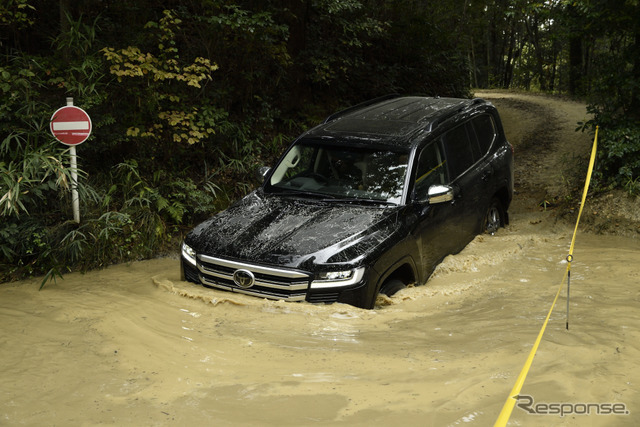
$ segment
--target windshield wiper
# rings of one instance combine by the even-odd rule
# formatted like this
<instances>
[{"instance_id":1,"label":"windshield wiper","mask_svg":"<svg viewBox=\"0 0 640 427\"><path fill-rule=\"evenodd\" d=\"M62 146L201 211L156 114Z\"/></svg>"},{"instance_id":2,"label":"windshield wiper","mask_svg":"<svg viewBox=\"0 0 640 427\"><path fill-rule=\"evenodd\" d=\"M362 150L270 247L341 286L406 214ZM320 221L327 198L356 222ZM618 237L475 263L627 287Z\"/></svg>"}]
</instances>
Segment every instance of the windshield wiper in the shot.
<instances>
[{"instance_id":1,"label":"windshield wiper","mask_svg":"<svg viewBox=\"0 0 640 427\"><path fill-rule=\"evenodd\" d=\"M371 199L363 198L339 198L335 200L346 203L374 204L379 205L396 205L396 203L390 202L386 200Z\"/></svg>"},{"instance_id":2,"label":"windshield wiper","mask_svg":"<svg viewBox=\"0 0 640 427\"><path fill-rule=\"evenodd\" d=\"M340 195L327 193L321 193L302 190L294 188L280 187L272 187L278 190L274 193L282 196L305 197L311 198L326 202L338 202L356 204L371 204L392 206L397 204L386 200L351 197L340 197Z\"/></svg>"},{"instance_id":3,"label":"windshield wiper","mask_svg":"<svg viewBox=\"0 0 640 427\"><path fill-rule=\"evenodd\" d=\"M296 189L295 188L291 188L275 187L279 190L278 193L279 195L292 196L302 196L325 200L323 199L328 199L332 200L336 198L334 195L314 192Z\"/></svg>"}]
</instances>

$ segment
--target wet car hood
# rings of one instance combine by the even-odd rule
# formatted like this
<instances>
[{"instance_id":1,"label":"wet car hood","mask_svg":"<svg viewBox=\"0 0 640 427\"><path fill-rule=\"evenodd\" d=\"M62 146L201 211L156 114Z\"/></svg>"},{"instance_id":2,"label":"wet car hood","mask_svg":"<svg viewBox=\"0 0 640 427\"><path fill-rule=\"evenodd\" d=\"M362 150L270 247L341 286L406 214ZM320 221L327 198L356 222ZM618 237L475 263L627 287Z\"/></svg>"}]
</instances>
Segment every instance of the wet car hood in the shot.
<instances>
[{"instance_id":1,"label":"wet car hood","mask_svg":"<svg viewBox=\"0 0 640 427\"><path fill-rule=\"evenodd\" d=\"M285 196L266 195L259 190L250 194L229 208L197 226L187 235L185 242L200 254L229 258L243 261L263 263L302 269L310 269L317 264L338 264L346 266L357 266L366 262L366 257L381 249L382 243L388 241L399 228L398 217L401 206L363 205L333 201L323 201Z\"/></svg>"}]
</instances>

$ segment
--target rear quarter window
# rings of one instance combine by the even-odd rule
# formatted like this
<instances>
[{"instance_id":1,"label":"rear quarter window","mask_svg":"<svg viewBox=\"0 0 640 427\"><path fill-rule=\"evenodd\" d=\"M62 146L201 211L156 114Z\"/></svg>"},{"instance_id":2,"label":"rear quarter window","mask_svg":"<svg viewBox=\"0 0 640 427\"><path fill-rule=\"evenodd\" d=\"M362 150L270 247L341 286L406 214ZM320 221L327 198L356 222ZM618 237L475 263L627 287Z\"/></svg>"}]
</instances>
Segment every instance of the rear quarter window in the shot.
<instances>
[{"instance_id":1,"label":"rear quarter window","mask_svg":"<svg viewBox=\"0 0 640 427\"><path fill-rule=\"evenodd\" d=\"M490 149L496 137L495 123L492 117L487 114L483 114L483 115L473 118L471 122L479 143L481 154L482 155L486 154Z\"/></svg>"},{"instance_id":2,"label":"rear quarter window","mask_svg":"<svg viewBox=\"0 0 640 427\"><path fill-rule=\"evenodd\" d=\"M443 138L447 155L447 159L449 166L450 175L452 180L464 173L468 169L481 157L480 149L475 138L470 137L469 131L472 131L468 122L451 130L445 134Z\"/></svg>"}]
</instances>

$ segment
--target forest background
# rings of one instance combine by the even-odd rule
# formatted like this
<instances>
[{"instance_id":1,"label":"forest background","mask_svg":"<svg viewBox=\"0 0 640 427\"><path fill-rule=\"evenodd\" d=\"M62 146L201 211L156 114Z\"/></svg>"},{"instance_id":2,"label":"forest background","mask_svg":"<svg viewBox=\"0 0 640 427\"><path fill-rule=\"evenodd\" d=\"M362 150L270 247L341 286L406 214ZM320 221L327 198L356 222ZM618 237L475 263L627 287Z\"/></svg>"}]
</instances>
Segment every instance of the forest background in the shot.
<instances>
[{"instance_id":1,"label":"forest background","mask_svg":"<svg viewBox=\"0 0 640 427\"><path fill-rule=\"evenodd\" d=\"M640 5L638 0L452 0L448 1L388 0L83 0L0 0L0 282L43 274L42 285L69 271L95 268L118 262L152 257L169 249L175 252L181 235L192 226L256 187L255 168L273 163L295 137L336 110L389 93L471 97L473 88L504 88L551 93L585 100L593 119L576 125L578 131L591 131L599 124L600 147L593 191L622 188L633 195L640 193ZM91 138L78 147L81 223L71 220L69 149L52 138L48 125L54 111L65 104L67 96L91 115L93 127Z\"/></svg>"}]
</instances>

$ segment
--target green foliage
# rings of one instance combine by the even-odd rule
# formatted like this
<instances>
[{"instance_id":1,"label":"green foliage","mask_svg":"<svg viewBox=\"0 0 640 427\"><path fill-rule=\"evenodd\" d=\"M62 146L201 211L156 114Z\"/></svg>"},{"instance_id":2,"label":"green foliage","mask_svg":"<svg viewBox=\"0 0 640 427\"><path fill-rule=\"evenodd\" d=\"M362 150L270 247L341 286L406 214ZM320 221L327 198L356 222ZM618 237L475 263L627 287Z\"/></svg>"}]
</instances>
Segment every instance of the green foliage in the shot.
<instances>
[{"instance_id":1,"label":"green foliage","mask_svg":"<svg viewBox=\"0 0 640 427\"><path fill-rule=\"evenodd\" d=\"M51 145L33 148L29 141L22 139L22 135L14 135L7 136L0 146L0 152L6 153L13 148L13 154L22 153L21 159L8 158L0 163L0 174L2 181L0 188L0 214L4 216L14 216L19 217L21 213L28 214L30 210L42 208L50 197L50 193L54 194L60 190L68 189L71 180L70 169L64 166L62 158L63 150L57 149Z\"/></svg>"},{"instance_id":2,"label":"green foliage","mask_svg":"<svg viewBox=\"0 0 640 427\"><path fill-rule=\"evenodd\" d=\"M365 53L374 43L382 38L388 25L364 13L365 6L362 1L354 0L346 1L324 0L313 1L312 11L314 15L309 30L311 36L308 41L309 45L306 51L301 55L301 59L307 63L305 68L309 71L310 80L325 87L351 80L352 74L361 67L366 66Z\"/></svg>"},{"instance_id":3,"label":"green foliage","mask_svg":"<svg viewBox=\"0 0 640 427\"><path fill-rule=\"evenodd\" d=\"M589 103L588 111L592 114L592 119L583 125L583 129L593 130L599 125L599 154L596 167L596 184L601 189L622 188L634 195L640 194L640 5L636 2L607 2L602 0L593 2L575 2L576 15L589 24L591 38L589 72L581 83L589 88L587 99Z\"/></svg>"},{"instance_id":4,"label":"green foliage","mask_svg":"<svg viewBox=\"0 0 640 427\"><path fill-rule=\"evenodd\" d=\"M180 178L175 175L170 176L165 170L156 170L149 182L140 175L137 162L133 159L117 165L113 170L111 178L112 184L103 199L102 204L104 209L115 209L119 211L132 214L143 209L146 216L157 215L159 222L155 226L157 232L159 226L164 229L165 224L181 224L184 220L193 221L193 216L213 211L217 193L220 189L215 183L208 181L199 186L189 178Z\"/></svg>"},{"instance_id":5,"label":"green foliage","mask_svg":"<svg viewBox=\"0 0 640 427\"><path fill-rule=\"evenodd\" d=\"M211 79L211 74L219 67L206 58L197 57L190 63L183 63L176 43L176 33L180 28L181 21L174 12L165 9L163 18L156 22L148 22L145 27L156 44L155 53L143 52L137 47L131 46L118 50L108 47L103 49L104 57L110 64L110 72L120 83L126 79L132 81L126 85L128 92L136 97L132 101L140 104L144 98L149 107L147 115L140 115L140 125L129 126L126 136L137 137L145 137L160 140L164 137L176 142L186 142L191 145L200 142L215 132L217 119L224 119L225 114L204 103L203 107L193 101L199 97L190 95L181 84L197 89Z\"/></svg>"},{"instance_id":6,"label":"green foliage","mask_svg":"<svg viewBox=\"0 0 640 427\"><path fill-rule=\"evenodd\" d=\"M18 28L24 28L33 24L34 20L30 13L35 10L34 6L29 4L31 0L4 0L0 5L0 28L3 26L14 26Z\"/></svg>"},{"instance_id":7,"label":"green foliage","mask_svg":"<svg viewBox=\"0 0 640 427\"><path fill-rule=\"evenodd\" d=\"M437 2L431 2L418 6L414 1L398 1L390 7L391 16L389 32L377 46L376 55L384 60L384 68L369 78L377 81L379 73L391 79L390 84L394 91L405 93L421 93L429 96L451 96L464 97L469 96L470 77L470 66L466 50L467 41L463 36L462 26L466 24L465 14L459 15L465 9L461 4Z\"/></svg>"},{"instance_id":8,"label":"green foliage","mask_svg":"<svg viewBox=\"0 0 640 427\"><path fill-rule=\"evenodd\" d=\"M640 123L630 123L612 122L610 127L605 124L600 126L598 139L599 147L596 172L594 176L596 185L600 189L604 189L616 187L625 189L630 195L640 195Z\"/></svg>"},{"instance_id":9,"label":"green foliage","mask_svg":"<svg viewBox=\"0 0 640 427\"><path fill-rule=\"evenodd\" d=\"M102 58L94 48L99 29L99 18L97 17L89 24L85 23L82 16L75 21L68 13L64 15L68 23L69 30L58 35L52 42L52 46L61 54L60 61L52 61L43 72L49 77L46 83L50 86L61 88L78 99L82 100L82 105L86 110L102 104L108 96L103 92L106 81L106 75Z\"/></svg>"},{"instance_id":10,"label":"green foliage","mask_svg":"<svg viewBox=\"0 0 640 427\"><path fill-rule=\"evenodd\" d=\"M60 145L52 142L52 138L48 131L50 108L47 104L39 101L41 97L41 89L45 84L37 73L38 69L29 65L34 59L17 55L11 62L0 69L0 90L4 96L5 102L0 109L0 134L3 138L0 142L0 217L12 218L50 208L61 196L61 192L69 188L71 171L63 163L65 149Z\"/></svg>"}]
</instances>

